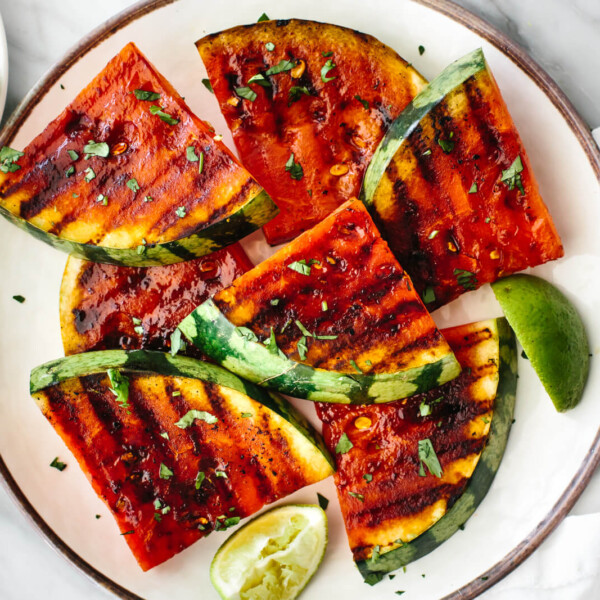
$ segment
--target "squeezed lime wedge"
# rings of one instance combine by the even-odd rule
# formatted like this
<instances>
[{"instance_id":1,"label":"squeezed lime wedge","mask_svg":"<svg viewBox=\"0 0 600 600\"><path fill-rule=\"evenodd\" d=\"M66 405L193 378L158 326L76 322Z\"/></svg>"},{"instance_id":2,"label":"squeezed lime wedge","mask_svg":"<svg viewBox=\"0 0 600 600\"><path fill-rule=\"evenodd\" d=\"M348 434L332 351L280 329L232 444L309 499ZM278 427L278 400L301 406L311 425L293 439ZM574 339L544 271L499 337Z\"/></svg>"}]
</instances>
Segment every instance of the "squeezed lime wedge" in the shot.
<instances>
[{"instance_id":1,"label":"squeezed lime wedge","mask_svg":"<svg viewBox=\"0 0 600 600\"><path fill-rule=\"evenodd\" d=\"M212 562L210 571L211 581L223 600L291 600L297 597L316 571L322 560L327 544L328 533L326 513L317 505L284 505L266 512L251 521L231 535L219 549Z\"/></svg>"},{"instance_id":2,"label":"squeezed lime wedge","mask_svg":"<svg viewBox=\"0 0 600 600\"><path fill-rule=\"evenodd\" d=\"M584 325L574 306L566 296L554 286L541 278L529 275L519 274L501 279L492 284L492 289L501 307L539 378L558 411L563 412L576 406L581 399L589 370L589 344Z\"/></svg>"}]
</instances>

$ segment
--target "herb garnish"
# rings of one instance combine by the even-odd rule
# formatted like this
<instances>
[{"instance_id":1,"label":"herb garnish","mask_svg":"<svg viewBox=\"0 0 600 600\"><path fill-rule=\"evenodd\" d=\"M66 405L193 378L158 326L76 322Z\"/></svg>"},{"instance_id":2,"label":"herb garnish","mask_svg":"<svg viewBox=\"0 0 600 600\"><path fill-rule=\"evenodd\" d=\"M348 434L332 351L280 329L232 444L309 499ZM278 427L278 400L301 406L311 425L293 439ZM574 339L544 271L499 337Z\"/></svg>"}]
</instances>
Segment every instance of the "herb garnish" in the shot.
<instances>
[{"instance_id":1,"label":"herb garnish","mask_svg":"<svg viewBox=\"0 0 600 600\"><path fill-rule=\"evenodd\" d=\"M149 108L151 114L159 116L160 119L170 125L174 125L179 124L180 120L164 112L161 107L154 105Z\"/></svg>"},{"instance_id":2,"label":"herb garnish","mask_svg":"<svg viewBox=\"0 0 600 600\"><path fill-rule=\"evenodd\" d=\"M228 477L226 472L222 470L215 470L215 476L221 478L225 478L227 479Z\"/></svg>"},{"instance_id":3,"label":"herb garnish","mask_svg":"<svg viewBox=\"0 0 600 600\"><path fill-rule=\"evenodd\" d=\"M270 20L266 13L262 13L262 15L258 18L257 22L261 22Z\"/></svg>"},{"instance_id":4,"label":"herb garnish","mask_svg":"<svg viewBox=\"0 0 600 600\"><path fill-rule=\"evenodd\" d=\"M468 192L470 194L476 193L478 190L478 186L476 182L474 181L471 186Z\"/></svg>"},{"instance_id":5,"label":"herb garnish","mask_svg":"<svg viewBox=\"0 0 600 600\"><path fill-rule=\"evenodd\" d=\"M199 161L199 157L196 155L195 148L192 144L186 148L186 157L189 162L195 162Z\"/></svg>"},{"instance_id":6,"label":"herb garnish","mask_svg":"<svg viewBox=\"0 0 600 600\"><path fill-rule=\"evenodd\" d=\"M423 400L420 404L419 406L420 416L427 416L431 414L431 406L424 401L426 400Z\"/></svg>"},{"instance_id":7,"label":"herb garnish","mask_svg":"<svg viewBox=\"0 0 600 600\"><path fill-rule=\"evenodd\" d=\"M516 185L523 195L525 192L522 182L520 173L523 171L523 166L520 154L510 166L508 169L502 171L501 181L507 185L509 190L513 190Z\"/></svg>"},{"instance_id":8,"label":"herb garnish","mask_svg":"<svg viewBox=\"0 0 600 600\"><path fill-rule=\"evenodd\" d=\"M436 298L433 288L429 286L424 289L422 296L422 299L425 305L433 302L437 299Z\"/></svg>"},{"instance_id":9,"label":"herb garnish","mask_svg":"<svg viewBox=\"0 0 600 600\"><path fill-rule=\"evenodd\" d=\"M199 490L205 478L205 473L201 471L200 470L197 474L195 481L195 490Z\"/></svg>"},{"instance_id":10,"label":"herb garnish","mask_svg":"<svg viewBox=\"0 0 600 600\"><path fill-rule=\"evenodd\" d=\"M21 295L14 295L12 298L16 301L22 304L23 303L26 301L25 297Z\"/></svg>"},{"instance_id":11,"label":"herb garnish","mask_svg":"<svg viewBox=\"0 0 600 600\"><path fill-rule=\"evenodd\" d=\"M364 502L364 497L362 494L354 492L349 492L349 495L357 499L362 502Z\"/></svg>"},{"instance_id":12,"label":"herb garnish","mask_svg":"<svg viewBox=\"0 0 600 600\"><path fill-rule=\"evenodd\" d=\"M292 86L289 91L288 106L289 106L300 99L302 95L306 95L310 96L311 94L306 86Z\"/></svg>"},{"instance_id":13,"label":"herb garnish","mask_svg":"<svg viewBox=\"0 0 600 600\"><path fill-rule=\"evenodd\" d=\"M172 470L167 467L164 463L161 463L159 469L159 477L166 480L170 479L173 475L174 474Z\"/></svg>"},{"instance_id":14,"label":"herb garnish","mask_svg":"<svg viewBox=\"0 0 600 600\"><path fill-rule=\"evenodd\" d=\"M186 215L186 211L185 207L181 206L175 210L176 215L180 218L184 218Z\"/></svg>"},{"instance_id":15,"label":"herb garnish","mask_svg":"<svg viewBox=\"0 0 600 600\"><path fill-rule=\"evenodd\" d=\"M265 45L266 50L270 52L274 50L275 48L275 47L274 43L270 42L267 42Z\"/></svg>"},{"instance_id":16,"label":"herb garnish","mask_svg":"<svg viewBox=\"0 0 600 600\"><path fill-rule=\"evenodd\" d=\"M365 110L369 110L369 102L366 100L362 99L360 95L357 94L353 97L362 104L365 109Z\"/></svg>"},{"instance_id":17,"label":"herb garnish","mask_svg":"<svg viewBox=\"0 0 600 600\"><path fill-rule=\"evenodd\" d=\"M192 425L195 420L200 420L204 421L209 424L213 424L219 421L213 414L208 412L194 409L190 409L182 418L174 424L181 429L185 429Z\"/></svg>"},{"instance_id":18,"label":"herb garnish","mask_svg":"<svg viewBox=\"0 0 600 600\"><path fill-rule=\"evenodd\" d=\"M321 78L324 83L326 83L336 78L335 76L333 77L326 77L327 73L333 69L337 67L336 66L331 59L328 59L321 69Z\"/></svg>"},{"instance_id":19,"label":"herb garnish","mask_svg":"<svg viewBox=\"0 0 600 600\"><path fill-rule=\"evenodd\" d=\"M235 93L242 98L249 100L250 102L254 102L257 98L257 94L251 88L247 87L235 87Z\"/></svg>"},{"instance_id":20,"label":"herb garnish","mask_svg":"<svg viewBox=\"0 0 600 600\"><path fill-rule=\"evenodd\" d=\"M136 192L140 190L140 188L139 184L135 178L132 178L126 182L127 187L135 193Z\"/></svg>"},{"instance_id":21,"label":"herb garnish","mask_svg":"<svg viewBox=\"0 0 600 600\"><path fill-rule=\"evenodd\" d=\"M60 461L58 457L55 457L53 461L50 464L50 466L62 472L67 467L66 463Z\"/></svg>"},{"instance_id":22,"label":"herb garnish","mask_svg":"<svg viewBox=\"0 0 600 600\"><path fill-rule=\"evenodd\" d=\"M333 56L333 51L328 51L326 52L322 52L322 57L326 57L325 58Z\"/></svg>"},{"instance_id":23,"label":"herb garnish","mask_svg":"<svg viewBox=\"0 0 600 600\"><path fill-rule=\"evenodd\" d=\"M70 165L65 171L65 175L67 178L72 176L75 172L75 167L72 165Z\"/></svg>"},{"instance_id":24,"label":"herb garnish","mask_svg":"<svg viewBox=\"0 0 600 600\"><path fill-rule=\"evenodd\" d=\"M456 142L452 141L453 135L454 132L450 132L449 137L449 139L447 140L440 138L437 139L439 145L442 149L444 153L448 154L454 149L455 143Z\"/></svg>"},{"instance_id":25,"label":"herb garnish","mask_svg":"<svg viewBox=\"0 0 600 600\"><path fill-rule=\"evenodd\" d=\"M284 357L285 357L278 347L277 344L275 334L273 328L271 327L269 339L267 344L265 344L266 348L268 349L270 353Z\"/></svg>"},{"instance_id":26,"label":"herb garnish","mask_svg":"<svg viewBox=\"0 0 600 600\"><path fill-rule=\"evenodd\" d=\"M297 349L300 359L303 360L306 358L307 348L306 342L306 338L307 337L303 336L298 340L297 345Z\"/></svg>"},{"instance_id":27,"label":"herb garnish","mask_svg":"<svg viewBox=\"0 0 600 600\"><path fill-rule=\"evenodd\" d=\"M280 300L281 299L275 298L270 300L270 305L273 306L277 306L279 304Z\"/></svg>"},{"instance_id":28,"label":"herb garnish","mask_svg":"<svg viewBox=\"0 0 600 600\"><path fill-rule=\"evenodd\" d=\"M430 439L426 438L418 441L418 454L420 465L419 476L425 476L425 472L423 465L427 466L431 474L438 478L441 478L443 471Z\"/></svg>"},{"instance_id":29,"label":"herb garnish","mask_svg":"<svg viewBox=\"0 0 600 600\"><path fill-rule=\"evenodd\" d=\"M0 150L0 169L3 173L14 172L20 169L22 167L16 163L20 157L24 156L24 153L13 149L7 146L3 146Z\"/></svg>"},{"instance_id":30,"label":"herb garnish","mask_svg":"<svg viewBox=\"0 0 600 600\"><path fill-rule=\"evenodd\" d=\"M350 440L345 431L340 437L337 444L335 448L335 454L342 454L346 453L353 447L353 443Z\"/></svg>"},{"instance_id":31,"label":"herb garnish","mask_svg":"<svg viewBox=\"0 0 600 600\"><path fill-rule=\"evenodd\" d=\"M182 338L182 334L181 330L177 328L170 336L170 342L171 346L170 351L170 355L174 356L180 351L184 351L186 348L186 342Z\"/></svg>"},{"instance_id":32,"label":"herb garnish","mask_svg":"<svg viewBox=\"0 0 600 600\"><path fill-rule=\"evenodd\" d=\"M199 156L199 163L198 172L200 175L203 171L204 163L204 152L201 152Z\"/></svg>"},{"instance_id":33,"label":"herb garnish","mask_svg":"<svg viewBox=\"0 0 600 600\"><path fill-rule=\"evenodd\" d=\"M311 273L311 266L308 265L306 259L300 259L302 260L292 262L288 265L288 268L299 273L303 275L309 276Z\"/></svg>"},{"instance_id":34,"label":"herb garnish","mask_svg":"<svg viewBox=\"0 0 600 600\"><path fill-rule=\"evenodd\" d=\"M89 141L84 147L83 150L85 154L86 159L92 156L96 156L104 158L108 157L110 150L108 144L104 142L97 143L93 141Z\"/></svg>"},{"instance_id":35,"label":"herb garnish","mask_svg":"<svg viewBox=\"0 0 600 600\"><path fill-rule=\"evenodd\" d=\"M296 66L294 62L284 59L282 59L278 64L274 66L269 68L265 73L266 76L275 75L286 71L290 71L292 69Z\"/></svg>"},{"instance_id":36,"label":"herb garnish","mask_svg":"<svg viewBox=\"0 0 600 600\"><path fill-rule=\"evenodd\" d=\"M324 497L324 496L317 492L318 503L320 507L324 510L326 510L328 506L329 502L328 498Z\"/></svg>"},{"instance_id":37,"label":"herb garnish","mask_svg":"<svg viewBox=\"0 0 600 600\"><path fill-rule=\"evenodd\" d=\"M163 432L159 434L161 435L160 436L167 440L169 440L169 434L167 432Z\"/></svg>"},{"instance_id":38,"label":"herb garnish","mask_svg":"<svg viewBox=\"0 0 600 600\"><path fill-rule=\"evenodd\" d=\"M149 91L140 89L135 89L133 93L138 100L147 101L155 101L160 98L160 94L153 91Z\"/></svg>"},{"instance_id":39,"label":"herb garnish","mask_svg":"<svg viewBox=\"0 0 600 600\"><path fill-rule=\"evenodd\" d=\"M418 47L419 55L423 55L425 51L425 47L423 45L419 45Z\"/></svg>"},{"instance_id":40,"label":"herb garnish","mask_svg":"<svg viewBox=\"0 0 600 600\"><path fill-rule=\"evenodd\" d=\"M301 180L303 177L303 170L302 166L294 161L294 153L291 154L285 166L285 171L290 173L290 177L295 180Z\"/></svg>"},{"instance_id":41,"label":"herb garnish","mask_svg":"<svg viewBox=\"0 0 600 600\"><path fill-rule=\"evenodd\" d=\"M241 415L242 418L251 418L253 415L253 413L249 412L242 412Z\"/></svg>"},{"instance_id":42,"label":"herb garnish","mask_svg":"<svg viewBox=\"0 0 600 600\"><path fill-rule=\"evenodd\" d=\"M99 194L96 200L96 202L102 204L103 206L107 206L108 202L108 200L106 196L102 194Z\"/></svg>"},{"instance_id":43,"label":"herb garnish","mask_svg":"<svg viewBox=\"0 0 600 600\"><path fill-rule=\"evenodd\" d=\"M307 330L303 324L299 320L295 320L295 323L300 330L304 336L311 337L313 337L313 334Z\"/></svg>"},{"instance_id":44,"label":"herb garnish","mask_svg":"<svg viewBox=\"0 0 600 600\"><path fill-rule=\"evenodd\" d=\"M79 154L76 151L72 150L67 150L67 152L70 158L74 161L78 159L79 158Z\"/></svg>"},{"instance_id":45,"label":"herb garnish","mask_svg":"<svg viewBox=\"0 0 600 600\"><path fill-rule=\"evenodd\" d=\"M366 474L363 474L363 480L364 478L367 482L371 482L373 478L372 474L368 473L364 473Z\"/></svg>"},{"instance_id":46,"label":"herb garnish","mask_svg":"<svg viewBox=\"0 0 600 600\"><path fill-rule=\"evenodd\" d=\"M96 174L92 168L88 167L85 171L84 170L85 176L84 178L86 182L90 182L94 179L96 178Z\"/></svg>"},{"instance_id":47,"label":"herb garnish","mask_svg":"<svg viewBox=\"0 0 600 600\"><path fill-rule=\"evenodd\" d=\"M203 78L201 81L202 83L209 92L214 94L214 91L211 84L209 79L207 78Z\"/></svg>"},{"instance_id":48,"label":"herb garnish","mask_svg":"<svg viewBox=\"0 0 600 600\"><path fill-rule=\"evenodd\" d=\"M328 305L327 301L322 301L321 305L322 309L323 313L324 312L328 311Z\"/></svg>"},{"instance_id":49,"label":"herb garnish","mask_svg":"<svg viewBox=\"0 0 600 600\"><path fill-rule=\"evenodd\" d=\"M129 379L119 371L116 369L108 369L107 373L110 383L110 391L115 395L117 403L123 408L129 408L128 398L129 396Z\"/></svg>"},{"instance_id":50,"label":"herb garnish","mask_svg":"<svg viewBox=\"0 0 600 600\"><path fill-rule=\"evenodd\" d=\"M271 82L261 73L259 73L254 75L249 79L247 83L249 84L254 83L266 88L267 87L272 87L272 86Z\"/></svg>"},{"instance_id":51,"label":"herb garnish","mask_svg":"<svg viewBox=\"0 0 600 600\"><path fill-rule=\"evenodd\" d=\"M132 317L132 321L134 325L134 329L135 333L139 335L143 335L144 331L142 324L142 320L136 317Z\"/></svg>"},{"instance_id":52,"label":"herb garnish","mask_svg":"<svg viewBox=\"0 0 600 600\"><path fill-rule=\"evenodd\" d=\"M131 530L127 531L119 534L123 536L128 535L135 533L135 530Z\"/></svg>"},{"instance_id":53,"label":"herb garnish","mask_svg":"<svg viewBox=\"0 0 600 600\"><path fill-rule=\"evenodd\" d=\"M476 275L472 272L460 269L454 269L453 273L456 276L457 282L460 285L466 290L472 290L476 289L477 279Z\"/></svg>"},{"instance_id":54,"label":"herb garnish","mask_svg":"<svg viewBox=\"0 0 600 600\"><path fill-rule=\"evenodd\" d=\"M439 231L438 230L434 230L429 234L428 239L433 239L438 235Z\"/></svg>"}]
</instances>

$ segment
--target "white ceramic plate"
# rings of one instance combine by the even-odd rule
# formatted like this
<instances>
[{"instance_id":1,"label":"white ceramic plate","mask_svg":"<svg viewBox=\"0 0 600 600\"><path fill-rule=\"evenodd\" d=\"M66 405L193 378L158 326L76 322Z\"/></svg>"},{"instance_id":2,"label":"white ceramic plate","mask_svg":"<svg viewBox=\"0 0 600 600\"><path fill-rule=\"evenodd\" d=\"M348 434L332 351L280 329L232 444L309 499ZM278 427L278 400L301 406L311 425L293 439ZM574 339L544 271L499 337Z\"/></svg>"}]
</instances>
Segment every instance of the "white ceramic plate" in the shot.
<instances>
[{"instance_id":1,"label":"white ceramic plate","mask_svg":"<svg viewBox=\"0 0 600 600\"><path fill-rule=\"evenodd\" d=\"M392 47L431 79L450 62L482 45L522 136L548 206L564 242L565 259L535 269L535 273L555 283L573 300L586 322L594 355L600 343L600 240L597 230L600 219L600 157L580 119L546 75L512 43L481 21L444 0L375 0L371 2L348 0L325 3L320 0L222 0L218 3L193 0L159 0L134 7L87 38L32 91L3 132L1 142L22 149L127 42L134 41L204 119L210 120L231 147L231 139L216 102L200 83L206 74L193 42L207 33L254 20L265 10L272 18L298 17L335 23L368 32ZM58 315L58 293L66 257L3 221L0 225L0 257L3 283L0 298L0 383L2 391L0 414L0 472L47 537L92 577L122 597L156 599L218 598L209 583L208 567L212 556L228 534L216 533L146 574L140 570L103 503L96 496L71 455L27 394L30 368L62 355ZM317 490L329 498L330 542L324 563L302 598L317 599L332 593L347 600L392 597L394 590L407 590L406 598L435 599L448 595L469 599L499 579L532 551L571 507L600 457L598 440L600 375L594 360L583 403L565 416L556 413L527 361L521 360L516 416L505 457L492 488L465 528L434 552L373 588L366 586L352 562L331 478L286 498L286 502L315 502ZM488 286L461 298L434 314L440 328L502 314ZM259 232L244 243L255 263L268 252ZM47 466L56 455L72 466L62 473ZM311 403L297 400L296 405L316 423ZM28 299L21 306L11 298L20 293ZM426 46L425 55L419 56L418 45Z\"/></svg>"},{"instance_id":2,"label":"white ceramic plate","mask_svg":"<svg viewBox=\"0 0 600 600\"><path fill-rule=\"evenodd\" d=\"M5 106L8 84L8 53L6 36L3 21L0 14L0 119L1 117Z\"/></svg>"}]
</instances>

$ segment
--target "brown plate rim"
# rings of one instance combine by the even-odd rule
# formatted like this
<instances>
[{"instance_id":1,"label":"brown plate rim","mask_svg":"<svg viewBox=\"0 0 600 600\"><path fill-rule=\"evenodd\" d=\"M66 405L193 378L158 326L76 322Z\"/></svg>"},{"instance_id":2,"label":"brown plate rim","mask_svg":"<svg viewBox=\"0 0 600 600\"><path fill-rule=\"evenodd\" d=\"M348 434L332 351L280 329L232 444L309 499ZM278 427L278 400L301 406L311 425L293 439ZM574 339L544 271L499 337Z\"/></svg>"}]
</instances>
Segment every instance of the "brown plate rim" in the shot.
<instances>
[{"instance_id":1,"label":"brown plate rim","mask_svg":"<svg viewBox=\"0 0 600 600\"><path fill-rule=\"evenodd\" d=\"M578 140L600 183L600 152L591 134L590 129L561 89L547 73L514 41L483 19L449 0L411 0L439 12L471 30L488 41L502 52L527 74L546 95L561 114ZM547 515L515 548L479 577L445 597L441 600L471 600L498 582L530 556L566 516L587 485L600 461L600 429L581 465L565 490ZM41 99L68 69L92 49L122 28L141 17L160 8L173 3L178 0L141 0L106 21L83 38L39 80L13 112L0 133L0 147L10 142ZM19 487L0 454L0 476L9 494L19 507L51 545L97 584L123 600L144 600L140 597L126 589L93 567L66 544L41 517Z\"/></svg>"}]
</instances>

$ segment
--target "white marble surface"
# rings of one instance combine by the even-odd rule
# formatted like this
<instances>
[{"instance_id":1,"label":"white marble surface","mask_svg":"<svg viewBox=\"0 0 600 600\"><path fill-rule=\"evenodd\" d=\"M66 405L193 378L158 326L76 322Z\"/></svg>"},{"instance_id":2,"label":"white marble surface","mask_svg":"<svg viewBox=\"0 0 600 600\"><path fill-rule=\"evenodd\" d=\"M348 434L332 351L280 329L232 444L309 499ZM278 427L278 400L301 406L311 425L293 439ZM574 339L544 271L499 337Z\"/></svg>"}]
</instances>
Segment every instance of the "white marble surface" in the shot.
<instances>
[{"instance_id":1,"label":"white marble surface","mask_svg":"<svg viewBox=\"0 0 600 600\"><path fill-rule=\"evenodd\" d=\"M593 0L458 0L460 4L487 19L522 45L557 81L591 127L600 126L600 26L600 1ZM10 71L5 119L40 76L82 36L110 16L132 4L132 0L0 0L0 12L4 20L8 40ZM585 600L600 597L600 545L586 539L585 532L600 530L600 506L600 473L594 479L567 519L532 558L484 596L488 600L544 599ZM70 600L105 600L111 596L88 580L45 543L0 485L0 600L27 600L35 598ZM578 583L557 591L541 590L537 596L529 589L536 573L552 564L565 565L563 559L574 539L587 543L591 546L587 559L571 563ZM596 584L582 585L592 579Z\"/></svg>"}]
</instances>

